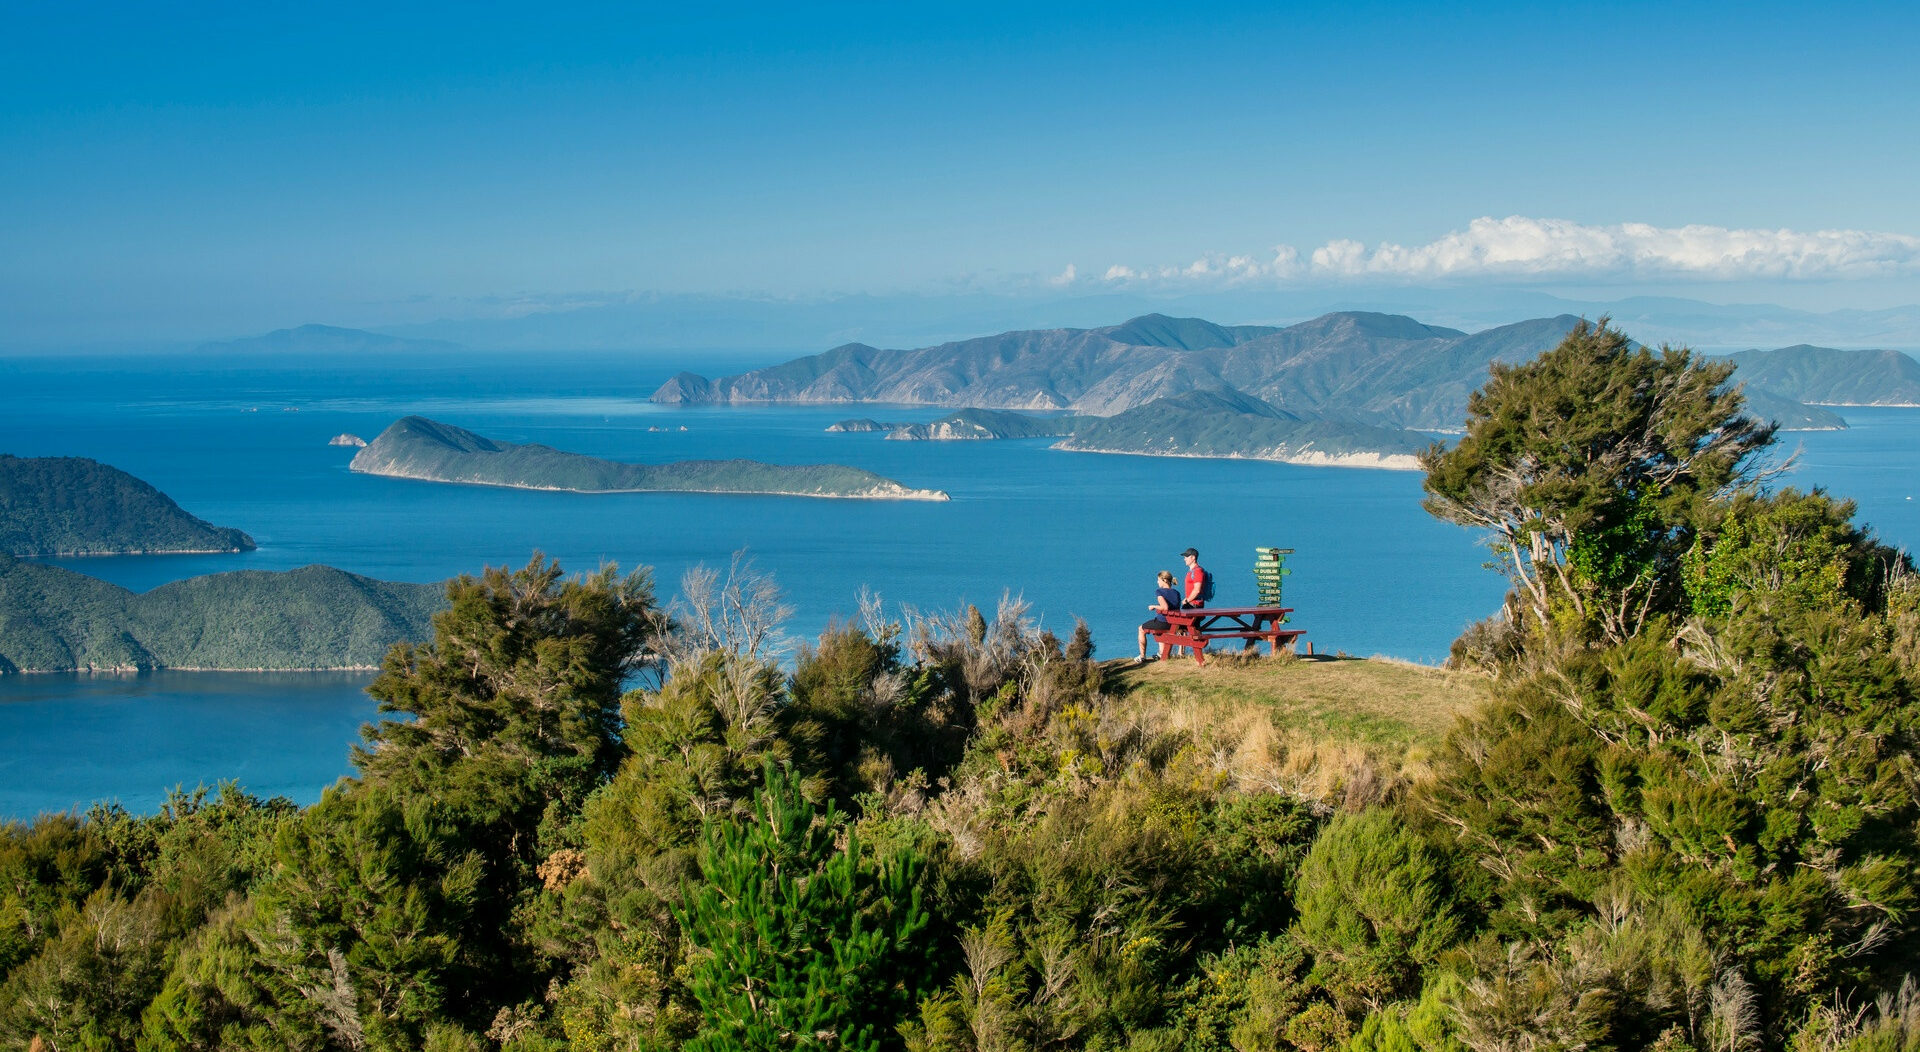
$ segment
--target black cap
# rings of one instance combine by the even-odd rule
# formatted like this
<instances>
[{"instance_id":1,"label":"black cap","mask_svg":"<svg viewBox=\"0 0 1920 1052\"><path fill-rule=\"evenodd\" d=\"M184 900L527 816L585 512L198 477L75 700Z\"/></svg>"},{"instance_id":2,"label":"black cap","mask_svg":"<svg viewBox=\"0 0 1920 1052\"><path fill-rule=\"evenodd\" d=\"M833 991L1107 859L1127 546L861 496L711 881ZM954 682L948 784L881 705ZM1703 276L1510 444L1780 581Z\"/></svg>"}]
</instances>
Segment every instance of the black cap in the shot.
<instances>
[{"instance_id":1,"label":"black cap","mask_svg":"<svg viewBox=\"0 0 1920 1052\"><path fill-rule=\"evenodd\" d=\"M1197 559L1199 555L1198 551L1191 546L1181 553L1181 557L1193 557Z\"/></svg>"}]
</instances>

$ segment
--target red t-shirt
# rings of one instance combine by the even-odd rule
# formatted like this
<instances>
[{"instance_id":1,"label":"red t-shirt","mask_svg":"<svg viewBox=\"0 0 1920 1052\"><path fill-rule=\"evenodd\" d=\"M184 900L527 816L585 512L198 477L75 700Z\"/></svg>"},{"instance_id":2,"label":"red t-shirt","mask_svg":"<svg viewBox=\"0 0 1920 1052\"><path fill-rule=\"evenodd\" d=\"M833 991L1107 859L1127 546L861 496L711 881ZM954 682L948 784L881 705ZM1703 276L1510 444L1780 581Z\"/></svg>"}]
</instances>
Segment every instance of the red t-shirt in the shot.
<instances>
[{"instance_id":1,"label":"red t-shirt","mask_svg":"<svg viewBox=\"0 0 1920 1052\"><path fill-rule=\"evenodd\" d=\"M1204 581L1205 571L1197 562L1187 573L1185 578L1184 605L1188 607L1200 607L1204 604L1196 598L1191 598L1198 595Z\"/></svg>"}]
</instances>

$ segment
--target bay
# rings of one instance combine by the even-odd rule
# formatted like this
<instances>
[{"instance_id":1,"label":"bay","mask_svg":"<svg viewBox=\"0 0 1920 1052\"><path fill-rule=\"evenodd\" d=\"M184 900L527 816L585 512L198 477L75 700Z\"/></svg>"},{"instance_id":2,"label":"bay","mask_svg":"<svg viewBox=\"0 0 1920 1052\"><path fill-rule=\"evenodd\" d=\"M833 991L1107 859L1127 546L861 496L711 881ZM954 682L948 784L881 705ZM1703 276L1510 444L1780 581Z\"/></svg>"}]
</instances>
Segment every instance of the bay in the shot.
<instances>
[{"instance_id":1,"label":"bay","mask_svg":"<svg viewBox=\"0 0 1920 1052\"><path fill-rule=\"evenodd\" d=\"M667 407L645 401L655 386L682 367L717 375L787 358L787 354L671 357L592 354L339 361L325 365L211 357L0 360L0 453L91 456L150 481L197 516L252 533L260 549L236 555L68 558L58 564L139 590L194 574L324 563L379 578L427 582L492 565L524 565L536 549L578 572L609 562L652 567L663 602L691 565L724 566L741 551L786 588L800 638L855 613L863 588L879 593L893 613L994 608L1004 595L1022 598L1041 625L1064 637L1084 617L1104 657L1130 655L1157 569L1179 570L1178 551L1193 544L1219 579L1220 602L1252 601L1254 546L1292 547L1286 601L1317 650L1438 662L1462 627L1496 609L1504 587L1474 536L1424 514L1417 473L1058 452L1040 441L924 443L823 430L845 416L927 421L943 411L887 406ZM238 777L250 790L309 801L347 769L347 748L373 705L358 689L369 677L161 673L143 677L0 677L0 746L18 760L0 771L0 816L24 817L110 798L150 811L170 787ZM435 417L495 438L633 461L744 457L780 462L841 462L953 496L948 504L679 494L564 495L355 476L346 469L354 450L325 444L342 431L368 438L409 412ZM1920 411L1845 409L1852 431L1785 436L1802 451L1790 481L1854 497L1882 536L1901 545L1920 537L1910 464L1920 445ZM258 715L285 733L228 735ZM195 750L193 735L232 742L238 751Z\"/></svg>"}]
</instances>

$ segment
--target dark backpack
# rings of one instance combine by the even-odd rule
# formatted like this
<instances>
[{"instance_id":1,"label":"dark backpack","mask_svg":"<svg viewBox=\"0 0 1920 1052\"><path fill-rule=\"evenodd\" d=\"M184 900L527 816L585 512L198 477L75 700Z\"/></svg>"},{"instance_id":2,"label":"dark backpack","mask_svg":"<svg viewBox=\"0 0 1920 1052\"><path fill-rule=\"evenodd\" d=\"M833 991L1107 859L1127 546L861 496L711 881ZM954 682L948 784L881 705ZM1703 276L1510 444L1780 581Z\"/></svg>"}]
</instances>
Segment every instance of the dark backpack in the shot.
<instances>
[{"instance_id":1,"label":"dark backpack","mask_svg":"<svg viewBox=\"0 0 1920 1052\"><path fill-rule=\"evenodd\" d=\"M1214 577L1210 572L1202 569L1202 580L1196 598L1197 602L1210 603L1214 598Z\"/></svg>"}]
</instances>

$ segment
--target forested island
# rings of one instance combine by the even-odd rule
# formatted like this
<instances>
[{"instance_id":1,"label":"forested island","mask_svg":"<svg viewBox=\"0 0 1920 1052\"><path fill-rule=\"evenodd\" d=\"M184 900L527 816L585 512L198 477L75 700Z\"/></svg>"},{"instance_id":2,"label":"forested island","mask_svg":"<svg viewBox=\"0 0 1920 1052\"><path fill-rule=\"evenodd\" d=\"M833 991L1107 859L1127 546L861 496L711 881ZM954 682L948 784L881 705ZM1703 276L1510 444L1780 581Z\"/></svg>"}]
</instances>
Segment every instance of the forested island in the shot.
<instances>
[{"instance_id":1,"label":"forested island","mask_svg":"<svg viewBox=\"0 0 1920 1052\"><path fill-rule=\"evenodd\" d=\"M502 443L458 427L410 415L392 424L353 458L351 470L362 473L437 482L590 493L631 492L693 492L890 500L948 500L940 490L914 489L866 470L842 465L778 465L749 460L694 460L652 465L620 462L557 450L544 445Z\"/></svg>"},{"instance_id":2,"label":"forested island","mask_svg":"<svg viewBox=\"0 0 1920 1052\"><path fill-rule=\"evenodd\" d=\"M0 453L0 553L16 556L50 556L234 552L254 549L254 540L241 530L215 526L184 511L164 493L128 473L84 457L23 458Z\"/></svg>"},{"instance_id":3,"label":"forested island","mask_svg":"<svg viewBox=\"0 0 1920 1052\"><path fill-rule=\"evenodd\" d=\"M131 671L156 669L259 670L374 668L394 643L426 635L431 614L445 605L443 585L382 582L322 565L285 572L239 571L183 579L141 593L61 568L0 556L0 673L72 671Z\"/></svg>"},{"instance_id":4,"label":"forested island","mask_svg":"<svg viewBox=\"0 0 1920 1052\"><path fill-rule=\"evenodd\" d=\"M1510 588L1503 610L1461 634L1446 670L1379 661L1259 657L1127 667L1096 661L1084 624L1064 639L1037 628L1019 603L896 620L874 605L782 659L769 581L689 575L671 618L643 572L569 578L545 559L456 580L430 638L392 650L370 690L387 718L364 729L354 773L306 809L227 788L139 817L109 806L0 830L0 1038L15 1047L416 1052L798 1049L1239 1052L1912 1052L1920 1036L1920 576L1836 498L1764 485L1773 427L1748 415L1727 363L1639 348L1614 329L1581 325L1537 359L1493 366L1454 445L1420 454L1427 510L1484 535Z\"/></svg>"},{"instance_id":5,"label":"forested island","mask_svg":"<svg viewBox=\"0 0 1920 1052\"><path fill-rule=\"evenodd\" d=\"M1110 417L1051 414L1041 415L1001 410L965 409L929 423L884 425L871 420L846 420L829 427L828 431L853 432L887 430L886 439L947 441L1058 438L1052 449L1162 456L1253 459L1326 466L1353 466L1416 470L1417 456L1432 440L1416 432L1370 425L1344 418L1292 413L1231 390L1200 390L1161 398Z\"/></svg>"}]
</instances>

